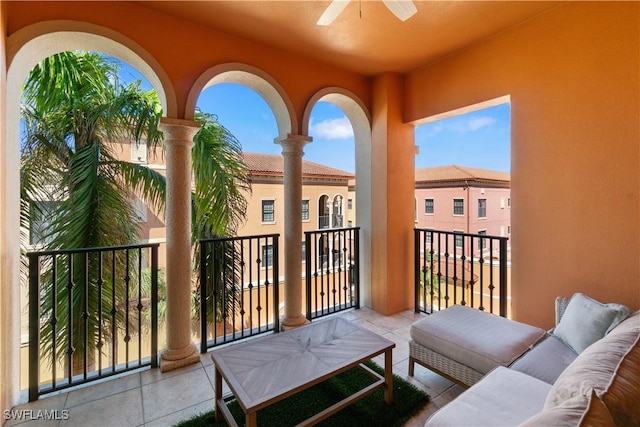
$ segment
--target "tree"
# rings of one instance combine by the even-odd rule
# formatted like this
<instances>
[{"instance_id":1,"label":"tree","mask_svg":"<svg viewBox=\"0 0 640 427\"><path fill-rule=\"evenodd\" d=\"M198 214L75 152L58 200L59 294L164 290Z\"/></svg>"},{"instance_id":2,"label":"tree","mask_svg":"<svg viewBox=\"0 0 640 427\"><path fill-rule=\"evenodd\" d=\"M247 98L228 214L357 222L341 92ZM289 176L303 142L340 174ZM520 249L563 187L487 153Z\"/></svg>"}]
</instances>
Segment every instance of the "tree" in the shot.
<instances>
[{"instance_id":1,"label":"tree","mask_svg":"<svg viewBox=\"0 0 640 427\"><path fill-rule=\"evenodd\" d=\"M241 145L229 131L217 122L212 115L197 111L196 120L202 123L202 127L194 138L194 146L192 152L192 160L195 184L195 191L192 196L192 235L194 270L200 270L200 258L197 252L200 248L196 244L198 239L235 235L237 228L245 217L246 209L246 200L244 195L250 188L248 170L242 156ZM206 283L198 283L193 294L192 310L197 313L200 306L202 285L207 287L207 312L199 315L205 316L209 325L225 321L235 311L241 309L238 294L242 291L240 286L242 265L236 261L237 253L236 243L229 242L215 248L216 254L207 253ZM226 297L216 299L215 294ZM201 276L195 275L198 282Z\"/></svg>"},{"instance_id":2,"label":"tree","mask_svg":"<svg viewBox=\"0 0 640 427\"><path fill-rule=\"evenodd\" d=\"M139 82L123 85L118 78L118 65L107 56L86 52L64 52L44 59L30 73L25 83L21 108L24 121L24 136L21 147L21 221L28 224L39 215L47 215L48 221L40 231L50 250L122 245L136 242L139 225L133 220L132 193L136 193L161 215L164 211L166 187L165 176L143 165L120 160L114 151L114 142L129 141L134 145L144 141L153 149L163 139L157 123L163 112L154 91L142 91ZM192 198L194 239L233 232L246 211L242 193L248 186L248 176L237 140L210 115L198 113L202 128L194 138L193 161L196 190ZM47 321L42 328L43 344L52 342L54 331L60 345L56 351L45 344L44 351L52 362L63 356L62 352L68 347L75 347L74 360L81 359L86 351L79 343L81 328L76 327L71 341L63 324L53 329ZM94 353L99 334L97 318L100 310L106 313L114 307L107 304L98 305L96 280L90 280L88 334L90 338L87 353ZM44 319L55 310L58 316L66 315L68 309L55 294L65 292L60 288L53 290L50 280L43 282L41 311ZM83 272L83 263L74 263L73 272L66 264L57 269L79 277L97 278L97 271ZM79 321L84 296L73 293L74 322ZM118 304L125 304L121 285L116 291ZM44 208L43 200L55 201Z\"/></svg>"}]
</instances>

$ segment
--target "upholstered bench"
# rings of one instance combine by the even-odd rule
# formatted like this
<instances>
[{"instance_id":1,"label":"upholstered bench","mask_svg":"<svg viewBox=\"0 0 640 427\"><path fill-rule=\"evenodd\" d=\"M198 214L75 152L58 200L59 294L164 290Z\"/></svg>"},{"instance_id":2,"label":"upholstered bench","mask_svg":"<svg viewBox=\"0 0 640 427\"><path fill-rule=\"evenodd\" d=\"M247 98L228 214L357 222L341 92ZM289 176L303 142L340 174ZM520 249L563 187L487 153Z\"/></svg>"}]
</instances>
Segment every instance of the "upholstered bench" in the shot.
<instances>
[{"instance_id":1,"label":"upholstered bench","mask_svg":"<svg viewBox=\"0 0 640 427\"><path fill-rule=\"evenodd\" d=\"M465 387L471 386L496 367L501 366L508 366L530 349L546 335L546 331L540 328L514 321L492 314L464 306L457 305L434 313L414 323L410 329L411 340L409 344L410 351L409 364L409 375L414 376L414 364L418 363L439 374Z\"/></svg>"}]
</instances>

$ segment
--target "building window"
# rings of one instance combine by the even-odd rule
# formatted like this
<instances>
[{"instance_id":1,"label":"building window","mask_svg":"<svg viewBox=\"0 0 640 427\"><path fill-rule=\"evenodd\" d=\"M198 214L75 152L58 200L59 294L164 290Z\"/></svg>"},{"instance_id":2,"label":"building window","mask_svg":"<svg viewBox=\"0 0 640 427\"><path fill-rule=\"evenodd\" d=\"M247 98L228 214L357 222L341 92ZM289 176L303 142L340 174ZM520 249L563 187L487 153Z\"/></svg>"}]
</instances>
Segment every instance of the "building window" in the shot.
<instances>
[{"instance_id":1,"label":"building window","mask_svg":"<svg viewBox=\"0 0 640 427\"><path fill-rule=\"evenodd\" d=\"M460 248L464 246L463 245L464 236L459 233L462 233L458 231L454 231L454 244L456 248Z\"/></svg>"},{"instance_id":2,"label":"building window","mask_svg":"<svg viewBox=\"0 0 640 427\"><path fill-rule=\"evenodd\" d=\"M53 236L49 235L51 224L54 220L55 216L55 211L61 203L57 201L34 201L31 206L31 215L29 227L29 232L30 244L33 245L43 246L49 244L53 240Z\"/></svg>"},{"instance_id":3,"label":"building window","mask_svg":"<svg viewBox=\"0 0 640 427\"><path fill-rule=\"evenodd\" d=\"M135 143L135 141L131 141L130 145L131 153L131 161L135 163L147 163L147 147L146 142Z\"/></svg>"},{"instance_id":4,"label":"building window","mask_svg":"<svg viewBox=\"0 0 640 427\"><path fill-rule=\"evenodd\" d=\"M147 222L147 207L144 201L140 198L136 198L133 203L134 217L134 221L143 223Z\"/></svg>"},{"instance_id":5,"label":"building window","mask_svg":"<svg viewBox=\"0 0 640 427\"><path fill-rule=\"evenodd\" d=\"M304 264L306 261L306 242L304 241L302 241L301 250L301 260Z\"/></svg>"},{"instance_id":6,"label":"building window","mask_svg":"<svg viewBox=\"0 0 640 427\"><path fill-rule=\"evenodd\" d=\"M350 228L354 227L353 226L353 222L352 220L348 220L347 222L347 226Z\"/></svg>"},{"instance_id":7,"label":"building window","mask_svg":"<svg viewBox=\"0 0 640 427\"><path fill-rule=\"evenodd\" d=\"M426 232L425 230L424 236L425 240L425 244L431 244L433 239L432 240L433 232L434 231L427 230Z\"/></svg>"},{"instance_id":8,"label":"building window","mask_svg":"<svg viewBox=\"0 0 640 427\"><path fill-rule=\"evenodd\" d=\"M464 200L462 199L454 199L454 203L453 214L456 215L464 215Z\"/></svg>"},{"instance_id":9,"label":"building window","mask_svg":"<svg viewBox=\"0 0 640 427\"><path fill-rule=\"evenodd\" d=\"M486 218L486 199L478 199L478 217L481 218Z\"/></svg>"},{"instance_id":10,"label":"building window","mask_svg":"<svg viewBox=\"0 0 640 427\"><path fill-rule=\"evenodd\" d=\"M482 237L481 237L477 240L479 240L479 248L480 250L484 250L486 247L486 239ZM485 230L482 230L478 231L478 235L479 235L483 236L487 234L487 231Z\"/></svg>"},{"instance_id":11,"label":"building window","mask_svg":"<svg viewBox=\"0 0 640 427\"><path fill-rule=\"evenodd\" d=\"M262 200L262 223L275 223L275 200Z\"/></svg>"},{"instance_id":12,"label":"building window","mask_svg":"<svg viewBox=\"0 0 640 427\"><path fill-rule=\"evenodd\" d=\"M348 210L352 210L353 208L353 201L350 197L348 200Z\"/></svg>"},{"instance_id":13,"label":"building window","mask_svg":"<svg viewBox=\"0 0 640 427\"><path fill-rule=\"evenodd\" d=\"M302 220L304 221L308 221L310 220L309 213L309 201L308 199L306 200L302 200Z\"/></svg>"},{"instance_id":14,"label":"building window","mask_svg":"<svg viewBox=\"0 0 640 427\"><path fill-rule=\"evenodd\" d=\"M269 244L270 245L263 245L262 248L262 266L263 268L272 267L273 265L273 245Z\"/></svg>"},{"instance_id":15,"label":"building window","mask_svg":"<svg viewBox=\"0 0 640 427\"><path fill-rule=\"evenodd\" d=\"M425 199L425 214L430 215L434 214L434 199L430 198L429 199Z\"/></svg>"}]
</instances>

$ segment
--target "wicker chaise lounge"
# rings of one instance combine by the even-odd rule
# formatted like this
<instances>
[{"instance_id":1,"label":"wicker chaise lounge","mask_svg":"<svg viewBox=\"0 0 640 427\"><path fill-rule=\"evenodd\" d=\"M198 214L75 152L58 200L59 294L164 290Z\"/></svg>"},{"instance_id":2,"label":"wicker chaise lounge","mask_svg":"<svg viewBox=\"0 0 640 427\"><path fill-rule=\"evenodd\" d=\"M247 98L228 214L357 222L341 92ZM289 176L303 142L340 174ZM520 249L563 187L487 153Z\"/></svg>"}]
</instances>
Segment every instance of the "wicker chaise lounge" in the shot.
<instances>
[{"instance_id":1,"label":"wicker chaise lounge","mask_svg":"<svg viewBox=\"0 0 640 427\"><path fill-rule=\"evenodd\" d=\"M546 346L563 345L559 342L553 342L553 339L545 330L464 306L456 305L432 314L413 324L410 331L411 337L409 344L410 355L409 360L409 375L414 376L415 362L464 387L469 387L477 382L490 371L498 366L509 366L539 342L552 339ZM569 299L561 297L556 299L556 325L560 320ZM570 354L558 369L566 367L575 357Z\"/></svg>"}]
</instances>

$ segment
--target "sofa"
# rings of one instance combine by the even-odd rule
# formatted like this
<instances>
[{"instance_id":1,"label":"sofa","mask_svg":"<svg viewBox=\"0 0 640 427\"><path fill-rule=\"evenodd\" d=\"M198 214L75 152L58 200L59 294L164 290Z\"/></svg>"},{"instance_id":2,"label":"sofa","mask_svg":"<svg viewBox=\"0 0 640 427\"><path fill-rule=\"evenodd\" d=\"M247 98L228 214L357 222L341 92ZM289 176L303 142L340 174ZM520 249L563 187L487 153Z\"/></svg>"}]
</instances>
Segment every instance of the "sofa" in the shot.
<instances>
[{"instance_id":1,"label":"sofa","mask_svg":"<svg viewBox=\"0 0 640 427\"><path fill-rule=\"evenodd\" d=\"M427 367L468 388L455 399L432 415L425 426L640 426L640 311L633 313L622 304L603 304L579 293L569 298L556 299L556 327L549 331L462 306L454 306L428 316L413 324L411 330L409 373L413 376L416 363Z\"/></svg>"}]
</instances>

